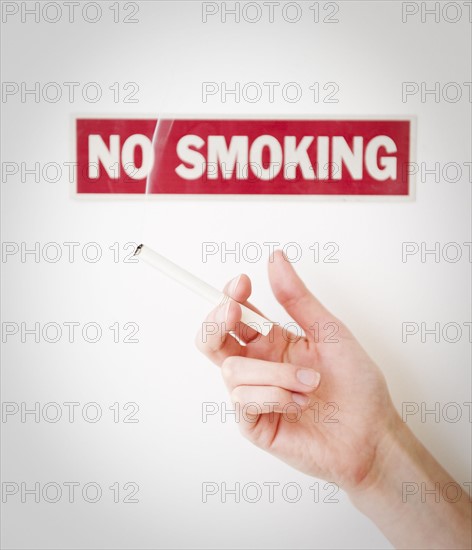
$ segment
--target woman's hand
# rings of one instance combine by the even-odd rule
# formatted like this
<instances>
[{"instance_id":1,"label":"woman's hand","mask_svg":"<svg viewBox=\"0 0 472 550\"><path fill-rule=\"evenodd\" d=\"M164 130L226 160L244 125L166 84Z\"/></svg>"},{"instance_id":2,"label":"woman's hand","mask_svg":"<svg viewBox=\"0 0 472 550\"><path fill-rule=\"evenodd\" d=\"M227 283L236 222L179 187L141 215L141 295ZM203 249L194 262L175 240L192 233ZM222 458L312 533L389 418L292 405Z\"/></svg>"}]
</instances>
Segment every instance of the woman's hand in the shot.
<instances>
[{"instance_id":1,"label":"woman's hand","mask_svg":"<svg viewBox=\"0 0 472 550\"><path fill-rule=\"evenodd\" d=\"M239 404L242 412L240 426L243 434L255 444L305 473L334 482L347 490L355 488L368 478L375 460L377 448L388 432L394 428L399 419L391 401L383 375L345 326L324 308L305 286L281 252L277 251L269 265L269 278L275 297L304 331L306 336L296 335L277 325L266 338L240 322L241 311L237 303L231 302L211 312L197 337L197 344L200 350L219 366L233 402ZM251 291L251 284L248 276L242 275L226 286L224 291L236 301L247 304ZM248 345L242 346L230 334L232 330Z\"/></svg>"}]
</instances>

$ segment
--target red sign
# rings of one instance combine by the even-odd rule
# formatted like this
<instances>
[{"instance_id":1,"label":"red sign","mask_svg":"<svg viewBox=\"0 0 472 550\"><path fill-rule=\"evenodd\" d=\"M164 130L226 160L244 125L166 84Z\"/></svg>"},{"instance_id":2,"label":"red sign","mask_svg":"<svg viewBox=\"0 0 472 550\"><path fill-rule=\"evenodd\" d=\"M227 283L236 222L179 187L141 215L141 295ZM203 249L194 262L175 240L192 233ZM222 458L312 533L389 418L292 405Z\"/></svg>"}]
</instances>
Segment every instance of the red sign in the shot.
<instances>
[{"instance_id":1,"label":"red sign","mask_svg":"<svg viewBox=\"0 0 472 550\"><path fill-rule=\"evenodd\" d=\"M171 194L366 195L410 195L409 171L411 138L411 124L410 120L231 119L167 119L153 120L131 119L77 119L77 193Z\"/></svg>"}]
</instances>

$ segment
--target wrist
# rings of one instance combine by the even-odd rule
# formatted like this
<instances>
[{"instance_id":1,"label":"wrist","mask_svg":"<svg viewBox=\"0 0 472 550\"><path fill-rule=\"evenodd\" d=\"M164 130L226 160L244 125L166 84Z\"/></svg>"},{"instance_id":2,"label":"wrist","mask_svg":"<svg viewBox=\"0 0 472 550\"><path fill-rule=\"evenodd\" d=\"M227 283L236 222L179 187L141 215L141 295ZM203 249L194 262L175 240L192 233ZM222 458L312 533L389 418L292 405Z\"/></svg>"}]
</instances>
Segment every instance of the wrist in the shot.
<instances>
[{"instance_id":1,"label":"wrist","mask_svg":"<svg viewBox=\"0 0 472 550\"><path fill-rule=\"evenodd\" d=\"M371 516L373 512L377 513L381 510L390 515L401 501L402 483L403 473L414 468L414 450L418 442L408 427L395 412L389 424L386 428L376 448L375 458L369 471L363 480L354 488L347 493L354 505L365 514Z\"/></svg>"},{"instance_id":2,"label":"wrist","mask_svg":"<svg viewBox=\"0 0 472 550\"><path fill-rule=\"evenodd\" d=\"M396 548L455 548L470 548L471 539L470 524L470 497L441 466L420 442L397 414L377 446L375 460L368 474L356 488L348 493L353 504L373 521ZM453 485L457 486L462 495L456 500L444 495L444 488ZM451 490L451 496L455 496Z\"/></svg>"}]
</instances>

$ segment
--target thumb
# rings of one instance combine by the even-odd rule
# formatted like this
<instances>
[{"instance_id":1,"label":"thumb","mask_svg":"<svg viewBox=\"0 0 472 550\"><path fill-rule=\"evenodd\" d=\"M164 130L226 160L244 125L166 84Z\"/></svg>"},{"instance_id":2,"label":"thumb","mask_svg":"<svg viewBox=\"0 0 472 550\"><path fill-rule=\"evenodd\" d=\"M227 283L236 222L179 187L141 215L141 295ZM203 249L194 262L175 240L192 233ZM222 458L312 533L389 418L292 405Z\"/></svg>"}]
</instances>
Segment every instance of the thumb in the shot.
<instances>
[{"instance_id":1,"label":"thumb","mask_svg":"<svg viewBox=\"0 0 472 550\"><path fill-rule=\"evenodd\" d=\"M277 300L294 320L299 324L306 334L314 334L315 329L314 327L315 323L325 323L333 320L334 318L330 313L314 296L307 288L295 271L290 262L286 259L281 250L276 250L273 255L269 264L269 280L274 294Z\"/></svg>"}]
</instances>

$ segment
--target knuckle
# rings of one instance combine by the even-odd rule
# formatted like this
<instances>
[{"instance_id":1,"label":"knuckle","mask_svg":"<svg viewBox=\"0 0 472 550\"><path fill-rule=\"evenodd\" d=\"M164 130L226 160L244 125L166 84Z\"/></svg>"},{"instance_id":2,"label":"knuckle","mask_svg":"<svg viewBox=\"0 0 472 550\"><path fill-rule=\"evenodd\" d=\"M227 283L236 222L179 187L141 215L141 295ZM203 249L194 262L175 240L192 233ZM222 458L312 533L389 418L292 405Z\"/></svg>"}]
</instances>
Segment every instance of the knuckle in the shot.
<instances>
[{"instance_id":1,"label":"knuckle","mask_svg":"<svg viewBox=\"0 0 472 550\"><path fill-rule=\"evenodd\" d=\"M230 357L225 358L222 364L222 370L224 375L229 377L234 370L236 366L237 361L237 357L233 356L228 356Z\"/></svg>"},{"instance_id":2,"label":"knuckle","mask_svg":"<svg viewBox=\"0 0 472 550\"><path fill-rule=\"evenodd\" d=\"M268 389L267 396L267 401L269 401L280 404L283 402L283 391L281 388L275 387L271 387Z\"/></svg>"},{"instance_id":3,"label":"knuckle","mask_svg":"<svg viewBox=\"0 0 472 550\"><path fill-rule=\"evenodd\" d=\"M232 403L234 404L237 403L241 403L242 401L242 392L240 387L237 387L233 389L230 395Z\"/></svg>"},{"instance_id":4,"label":"knuckle","mask_svg":"<svg viewBox=\"0 0 472 550\"><path fill-rule=\"evenodd\" d=\"M221 369L222 375L225 381L228 382L232 379L233 375L233 369L230 362L229 362L225 359L222 364Z\"/></svg>"}]
</instances>

